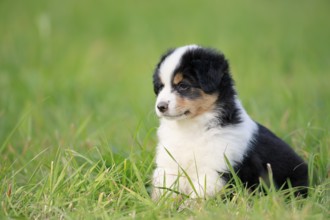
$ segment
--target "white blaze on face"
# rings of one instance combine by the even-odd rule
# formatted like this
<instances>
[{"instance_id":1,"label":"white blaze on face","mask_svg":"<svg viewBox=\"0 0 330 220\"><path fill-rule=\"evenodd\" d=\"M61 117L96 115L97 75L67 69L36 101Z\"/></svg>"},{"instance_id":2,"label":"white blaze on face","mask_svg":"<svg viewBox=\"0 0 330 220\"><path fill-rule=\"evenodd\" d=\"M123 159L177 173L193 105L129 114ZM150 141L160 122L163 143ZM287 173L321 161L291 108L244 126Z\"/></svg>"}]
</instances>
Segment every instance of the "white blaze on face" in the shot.
<instances>
[{"instance_id":1,"label":"white blaze on face","mask_svg":"<svg viewBox=\"0 0 330 220\"><path fill-rule=\"evenodd\" d=\"M175 117L179 116L185 112L178 112L176 108L176 96L172 91L172 80L174 72L174 71L180 63L181 58L186 51L190 49L198 48L198 46L196 45L187 45L189 46L185 46L178 48L164 60L160 66L159 71L159 75L160 79L164 86L162 90L160 92L157 97L156 104L155 109L156 107L156 112L158 116L164 116L164 114L159 111L157 107L158 104L162 102L168 103L168 110L165 115L165 116L172 117L176 118Z\"/></svg>"}]
</instances>

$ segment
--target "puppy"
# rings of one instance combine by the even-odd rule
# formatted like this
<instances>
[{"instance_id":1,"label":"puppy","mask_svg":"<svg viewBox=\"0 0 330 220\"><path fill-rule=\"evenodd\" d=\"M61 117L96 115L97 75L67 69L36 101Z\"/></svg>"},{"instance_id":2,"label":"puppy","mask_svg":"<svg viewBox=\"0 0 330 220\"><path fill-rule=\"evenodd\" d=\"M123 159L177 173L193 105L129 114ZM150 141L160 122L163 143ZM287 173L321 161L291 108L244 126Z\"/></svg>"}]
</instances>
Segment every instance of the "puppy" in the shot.
<instances>
[{"instance_id":1,"label":"puppy","mask_svg":"<svg viewBox=\"0 0 330 220\"><path fill-rule=\"evenodd\" d=\"M192 198L203 197L211 197L217 194L230 179L230 173L228 162L233 168L244 185L248 188L255 189L259 184L260 178L269 183L269 173L271 169L274 184L279 188L300 187L296 194L307 194L308 172L307 166L301 158L283 141L265 127L252 120L246 112L238 98L229 69L229 65L223 54L211 49L205 48L195 45L188 45L170 51L163 55L155 70L153 77L154 91L157 97L155 108L160 120L160 125L157 132L159 141L156 153L156 168L153 175L153 186L152 199L157 200L165 193L176 193L188 195Z\"/></svg>"}]
</instances>

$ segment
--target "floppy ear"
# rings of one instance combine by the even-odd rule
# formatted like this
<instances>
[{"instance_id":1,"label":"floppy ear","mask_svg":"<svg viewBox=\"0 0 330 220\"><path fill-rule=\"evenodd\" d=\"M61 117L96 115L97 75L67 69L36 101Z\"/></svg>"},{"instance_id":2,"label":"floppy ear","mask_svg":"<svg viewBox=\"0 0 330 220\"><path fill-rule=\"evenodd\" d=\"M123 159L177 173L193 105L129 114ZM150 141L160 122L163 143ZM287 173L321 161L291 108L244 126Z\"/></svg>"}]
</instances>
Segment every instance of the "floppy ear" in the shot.
<instances>
[{"instance_id":1,"label":"floppy ear","mask_svg":"<svg viewBox=\"0 0 330 220\"><path fill-rule=\"evenodd\" d=\"M196 59L198 60L193 60L192 63L193 67L196 72L197 78L202 89L204 91L207 93L212 93L217 90L224 75L228 70L228 64L226 60L208 60Z\"/></svg>"}]
</instances>

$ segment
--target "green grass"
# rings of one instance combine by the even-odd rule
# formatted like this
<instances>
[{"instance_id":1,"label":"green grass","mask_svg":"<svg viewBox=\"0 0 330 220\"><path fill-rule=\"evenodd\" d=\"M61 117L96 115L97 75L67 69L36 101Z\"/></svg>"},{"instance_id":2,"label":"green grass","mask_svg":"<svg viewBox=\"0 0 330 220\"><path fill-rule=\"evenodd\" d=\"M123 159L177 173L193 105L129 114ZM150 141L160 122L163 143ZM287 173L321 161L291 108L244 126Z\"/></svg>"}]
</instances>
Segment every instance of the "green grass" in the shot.
<instances>
[{"instance_id":1,"label":"green grass","mask_svg":"<svg viewBox=\"0 0 330 220\"><path fill-rule=\"evenodd\" d=\"M138 1L81 1L1 0L0 6L0 218L57 219L170 219L330 219L330 180L329 176L330 140L329 132L330 116L330 55L329 2L325 0L309 1L227 1ZM179 204L168 202L153 203L148 195L150 176L152 172L157 123L153 108L155 99L152 91L151 74L160 55L166 48L195 43L221 49L229 59L240 97L250 115L282 137L309 163L310 181L310 194L305 200L290 199L282 192L272 192L267 196L258 195L252 196L240 187L234 188L232 201L221 197L199 203L196 207L178 211Z\"/></svg>"}]
</instances>

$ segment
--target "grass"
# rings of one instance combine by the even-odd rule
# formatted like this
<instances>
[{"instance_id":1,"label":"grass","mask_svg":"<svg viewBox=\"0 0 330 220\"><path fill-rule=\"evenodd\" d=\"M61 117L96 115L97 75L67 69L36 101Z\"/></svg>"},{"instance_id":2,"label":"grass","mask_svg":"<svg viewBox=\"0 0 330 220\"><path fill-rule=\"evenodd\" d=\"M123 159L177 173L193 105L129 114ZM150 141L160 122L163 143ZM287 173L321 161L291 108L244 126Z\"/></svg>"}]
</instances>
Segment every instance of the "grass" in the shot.
<instances>
[{"instance_id":1,"label":"grass","mask_svg":"<svg viewBox=\"0 0 330 220\"><path fill-rule=\"evenodd\" d=\"M1 0L0 8L0 218L55 219L183 219L330 219L330 181L329 177L330 139L329 133L330 91L328 84L330 79L329 12L329 2L324 0L311 1L233 1L229 2L211 1L142 1L134 4L130 1L43 1L39 0L23 1ZM310 194L305 200L290 199L282 192L273 192L266 196L258 195L252 196L240 187L234 188L232 200L220 197L199 203L195 208L188 208L178 211L179 204L168 202L153 203L148 195L156 138L157 119L153 111L154 96L152 92L151 75L160 54L168 48L191 43L196 43L221 49L229 58L239 94L246 109L254 119L269 127L288 142L309 163L310 181Z\"/></svg>"}]
</instances>

